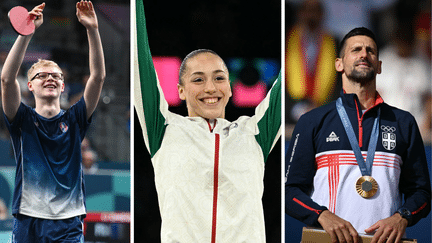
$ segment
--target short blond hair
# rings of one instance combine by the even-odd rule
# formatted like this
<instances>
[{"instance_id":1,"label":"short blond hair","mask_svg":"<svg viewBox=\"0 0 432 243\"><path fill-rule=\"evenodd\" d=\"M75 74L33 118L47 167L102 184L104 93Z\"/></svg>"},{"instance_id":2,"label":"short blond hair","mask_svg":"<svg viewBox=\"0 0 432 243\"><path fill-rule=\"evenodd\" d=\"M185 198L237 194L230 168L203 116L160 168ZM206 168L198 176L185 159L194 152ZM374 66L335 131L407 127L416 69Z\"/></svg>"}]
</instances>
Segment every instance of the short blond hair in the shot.
<instances>
[{"instance_id":1,"label":"short blond hair","mask_svg":"<svg viewBox=\"0 0 432 243\"><path fill-rule=\"evenodd\" d=\"M38 62L34 63L30 68L27 73L28 79L28 81L30 81L32 77L30 75L34 69L40 67L44 67L51 66L59 68L61 71L61 69L58 64L53 61L44 59L38 59Z\"/></svg>"}]
</instances>

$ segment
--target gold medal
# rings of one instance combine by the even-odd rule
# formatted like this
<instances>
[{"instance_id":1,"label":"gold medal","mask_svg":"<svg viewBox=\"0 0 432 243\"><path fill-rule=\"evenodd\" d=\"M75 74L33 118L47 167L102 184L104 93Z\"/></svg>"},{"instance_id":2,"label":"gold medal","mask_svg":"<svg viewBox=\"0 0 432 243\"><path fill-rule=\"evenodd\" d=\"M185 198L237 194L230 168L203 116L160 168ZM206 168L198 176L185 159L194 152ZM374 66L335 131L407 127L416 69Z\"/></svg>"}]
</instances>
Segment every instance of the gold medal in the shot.
<instances>
[{"instance_id":1,"label":"gold medal","mask_svg":"<svg viewBox=\"0 0 432 243\"><path fill-rule=\"evenodd\" d=\"M356 189L359 195L363 197L364 198L369 198L373 197L376 193L378 189L378 184L374 178L370 176L363 176L359 178L356 183Z\"/></svg>"}]
</instances>

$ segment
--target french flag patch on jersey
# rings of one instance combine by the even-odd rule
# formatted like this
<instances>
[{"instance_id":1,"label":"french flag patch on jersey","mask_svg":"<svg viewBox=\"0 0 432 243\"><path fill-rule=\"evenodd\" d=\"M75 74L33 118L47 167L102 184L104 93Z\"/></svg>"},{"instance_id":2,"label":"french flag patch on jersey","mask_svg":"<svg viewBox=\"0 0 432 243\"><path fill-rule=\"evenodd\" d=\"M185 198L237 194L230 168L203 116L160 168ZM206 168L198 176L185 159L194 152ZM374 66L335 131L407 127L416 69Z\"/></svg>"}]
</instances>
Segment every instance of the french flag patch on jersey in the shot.
<instances>
[{"instance_id":1,"label":"french flag patch on jersey","mask_svg":"<svg viewBox=\"0 0 432 243\"><path fill-rule=\"evenodd\" d=\"M62 122L60 124L60 128L63 133L65 133L68 129L68 127L66 123Z\"/></svg>"}]
</instances>

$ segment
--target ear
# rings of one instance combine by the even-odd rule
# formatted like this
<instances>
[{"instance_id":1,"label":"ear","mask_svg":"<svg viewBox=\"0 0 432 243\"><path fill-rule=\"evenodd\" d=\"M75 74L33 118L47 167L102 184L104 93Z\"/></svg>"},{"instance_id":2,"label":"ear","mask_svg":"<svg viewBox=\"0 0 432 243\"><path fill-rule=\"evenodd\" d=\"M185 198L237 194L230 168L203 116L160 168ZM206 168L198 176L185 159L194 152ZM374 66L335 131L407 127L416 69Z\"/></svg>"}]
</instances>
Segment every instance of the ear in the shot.
<instances>
[{"instance_id":1,"label":"ear","mask_svg":"<svg viewBox=\"0 0 432 243\"><path fill-rule=\"evenodd\" d=\"M231 80L229 83L229 97L232 97L232 93Z\"/></svg>"},{"instance_id":2,"label":"ear","mask_svg":"<svg viewBox=\"0 0 432 243\"><path fill-rule=\"evenodd\" d=\"M63 93L65 89L65 85L64 80L61 85L61 93Z\"/></svg>"},{"instance_id":3,"label":"ear","mask_svg":"<svg viewBox=\"0 0 432 243\"><path fill-rule=\"evenodd\" d=\"M342 59L343 58L336 58L335 63L335 68L337 72L343 72L344 70Z\"/></svg>"},{"instance_id":4,"label":"ear","mask_svg":"<svg viewBox=\"0 0 432 243\"><path fill-rule=\"evenodd\" d=\"M380 74L382 70L381 67L382 69L382 61L379 61L377 72L377 74Z\"/></svg>"},{"instance_id":5,"label":"ear","mask_svg":"<svg viewBox=\"0 0 432 243\"><path fill-rule=\"evenodd\" d=\"M183 86L179 84L177 84L179 96L181 100L186 100L186 97L184 93L185 92L184 90L184 86Z\"/></svg>"},{"instance_id":6,"label":"ear","mask_svg":"<svg viewBox=\"0 0 432 243\"><path fill-rule=\"evenodd\" d=\"M27 84L29 91L33 91L32 84L31 80L30 82L29 80Z\"/></svg>"}]
</instances>

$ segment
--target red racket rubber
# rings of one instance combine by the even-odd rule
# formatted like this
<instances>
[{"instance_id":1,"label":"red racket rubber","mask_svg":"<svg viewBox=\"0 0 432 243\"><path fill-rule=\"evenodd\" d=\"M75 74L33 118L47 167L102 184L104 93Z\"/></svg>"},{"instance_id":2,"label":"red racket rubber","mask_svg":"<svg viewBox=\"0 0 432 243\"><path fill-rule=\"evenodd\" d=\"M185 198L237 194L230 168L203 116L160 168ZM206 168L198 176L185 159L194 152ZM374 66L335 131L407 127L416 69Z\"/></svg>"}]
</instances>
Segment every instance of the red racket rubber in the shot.
<instances>
[{"instance_id":1,"label":"red racket rubber","mask_svg":"<svg viewBox=\"0 0 432 243\"><path fill-rule=\"evenodd\" d=\"M11 24L13 28L18 34L23 35L29 35L33 33L35 29L35 25L33 21L34 17L36 16L30 16L29 13L26 8L25 8L21 6L16 6L9 11L8 16Z\"/></svg>"}]
</instances>

